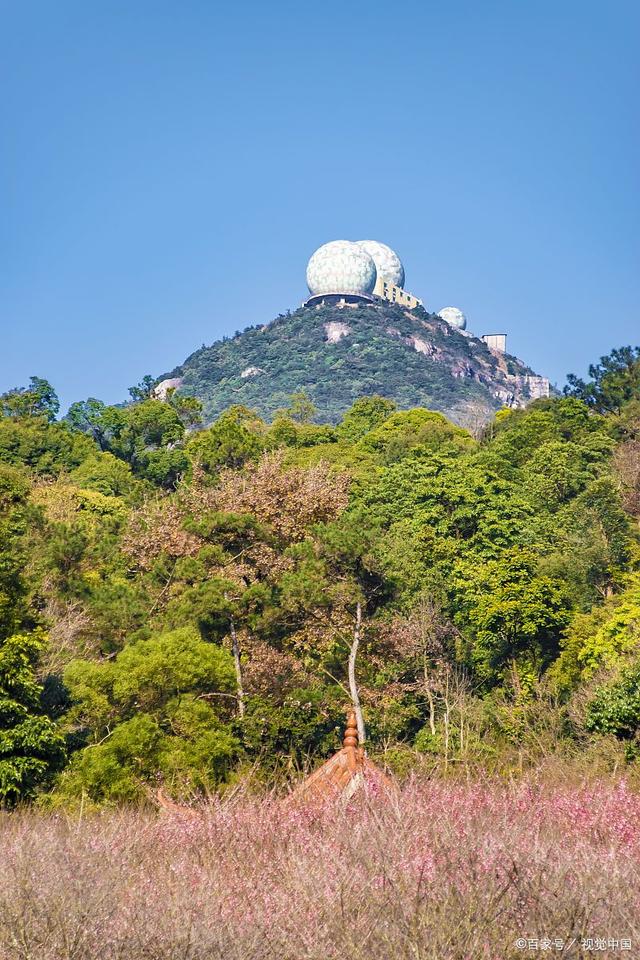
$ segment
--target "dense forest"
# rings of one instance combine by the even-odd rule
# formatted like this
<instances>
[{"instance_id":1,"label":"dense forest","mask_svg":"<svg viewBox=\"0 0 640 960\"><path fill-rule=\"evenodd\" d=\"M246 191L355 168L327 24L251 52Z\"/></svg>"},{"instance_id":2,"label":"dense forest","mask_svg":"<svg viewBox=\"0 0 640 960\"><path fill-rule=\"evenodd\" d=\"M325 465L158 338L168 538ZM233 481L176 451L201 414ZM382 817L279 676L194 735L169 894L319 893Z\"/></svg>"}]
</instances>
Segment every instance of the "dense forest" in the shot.
<instances>
[{"instance_id":1,"label":"dense forest","mask_svg":"<svg viewBox=\"0 0 640 960\"><path fill-rule=\"evenodd\" d=\"M637 765L640 754L640 349L622 348L592 367L587 382L570 376L563 396L499 411L479 439L428 409L396 410L392 401L375 395L358 398L336 426L316 424L310 397L299 392L267 423L248 407L233 405L205 429L199 400L170 392L164 401L154 398L151 377L132 389L130 404L110 407L94 399L74 404L62 420L54 389L39 378L0 397L0 803L9 806L33 798L47 806L141 801L158 785L179 799L215 791L246 776L267 784L284 782L336 749L351 694L347 667L353 657L369 752L399 776L420 767L439 772L484 768L507 776L555 757L605 765Z\"/></svg>"}]
</instances>

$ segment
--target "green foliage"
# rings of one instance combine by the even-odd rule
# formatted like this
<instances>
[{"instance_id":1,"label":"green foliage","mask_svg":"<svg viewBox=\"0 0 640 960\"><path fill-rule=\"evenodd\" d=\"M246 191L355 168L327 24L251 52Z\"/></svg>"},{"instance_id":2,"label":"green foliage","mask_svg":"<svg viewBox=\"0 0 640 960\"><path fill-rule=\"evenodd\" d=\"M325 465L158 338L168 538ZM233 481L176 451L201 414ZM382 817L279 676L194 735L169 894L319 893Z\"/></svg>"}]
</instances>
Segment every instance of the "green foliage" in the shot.
<instances>
[{"instance_id":1,"label":"green foliage","mask_svg":"<svg viewBox=\"0 0 640 960\"><path fill-rule=\"evenodd\" d=\"M481 566L458 564L455 576L465 579L460 591L460 611L457 618L469 637L471 658L482 680L496 681L513 661L526 661L539 675L557 655L560 637L569 620L569 605L561 583L536 573L536 557L531 553L520 550L507 552L498 560L491 560Z\"/></svg>"},{"instance_id":2,"label":"green foliage","mask_svg":"<svg viewBox=\"0 0 640 960\"><path fill-rule=\"evenodd\" d=\"M600 688L589 705L586 720L587 730L604 734L611 734L626 740L635 738L640 740L640 660L622 671L620 677L614 682ZM635 751L630 751L630 756L635 756L640 746L640 741Z\"/></svg>"},{"instance_id":3,"label":"green foliage","mask_svg":"<svg viewBox=\"0 0 640 960\"><path fill-rule=\"evenodd\" d=\"M276 412L276 416L286 417L297 423L304 424L310 423L315 417L318 411L305 390L298 390L292 394L289 400L289 406Z\"/></svg>"},{"instance_id":4,"label":"green foliage","mask_svg":"<svg viewBox=\"0 0 640 960\"><path fill-rule=\"evenodd\" d=\"M202 404L197 398L177 393L175 387L168 390L165 400L175 411L185 428L190 429L200 426L202 423Z\"/></svg>"},{"instance_id":5,"label":"green foliage","mask_svg":"<svg viewBox=\"0 0 640 960\"><path fill-rule=\"evenodd\" d=\"M276 765L279 759L285 755L300 767L310 755L329 753L342 735L342 725L344 721L344 693L338 688L307 687L293 689L276 705L268 698L256 696L251 698L242 726L243 740L247 751L260 758L267 769Z\"/></svg>"},{"instance_id":6,"label":"green foliage","mask_svg":"<svg viewBox=\"0 0 640 960\"><path fill-rule=\"evenodd\" d=\"M500 467L503 472L509 471L513 472L527 463L532 453L547 444L572 442L579 445L585 464L601 462L609 457L614 445L608 434L607 423L603 417L592 414L583 402L574 398L567 397L562 399L538 400L525 410L514 410L497 417L495 423L488 428L487 434L492 442L486 447L486 458Z\"/></svg>"},{"instance_id":7,"label":"green foliage","mask_svg":"<svg viewBox=\"0 0 640 960\"><path fill-rule=\"evenodd\" d=\"M116 497L127 497L133 494L136 488L136 484L130 466L109 453L96 454L86 459L70 473L69 477L73 484L83 489L95 491L105 496Z\"/></svg>"},{"instance_id":8,"label":"green foliage","mask_svg":"<svg viewBox=\"0 0 640 960\"><path fill-rule=\"evenodd\" d=\"M147 373L138 384L129 388L129 395L134 402L141 402L149 399L153 397L154 390L156 382L152 376Z\"/></svg>"},{"instance_id":9,"label":"green foliage","mask_svg":"<svg viewBox=\"0 0 640 960\"><path fill-rule=\"evenodd\" d=\"M39 475L54 476L65 470L69 470L78 466L88 457L95 453L97 449L89 438L73 431L64 423L52 423L42 416L19 418L11 417L0 418L0 462L27 467Z\"/></svg>"},{"instance_id":10,"label":"green foliage","mask_svg":"<svg viewBox=\"0 0 640 960\"><path fill-rule=\"evenodd\" d=\"M86 740L88 746L73 758L70 769L63 779L61 790L67 797L79 796L83 791L94 801L132 800L143 795L145 785L160 771L182 794L200 788L212 789L226 775L239 746L228 727L220 718L216 703L232 697L233 667L229 654L221 648L202 641L196 631L186 627L127 645L113 660L100 663L77 661L67 667L63 678L73 704L67 720Z\"/></svg>"},{"instance_id":11,"label":"green foliage","mask_svg":"<svg viewBox=\"0 0 640 960\"><path fill-rule=\"evenodd\" d=\"M576 397L595 410L601 413L620 413L625 404L631 401L640 399L640 347L625 346L614 350L608 355L600 358L600 363L589 366L589 376L592 380L586 381L572 374L567 376L568 386L564 389L567 395Z\"/></svg>"},{"instance_id":12,"label":"green foliage","mask_svg":"<svg viewBox=\"0 0 640 960\"><path fill-rule=\"evenodd\" d=\"M375 396L359 398L344 415L341 420L337 433L340 438L350 442L357 442L370 432L381 426L396 410L396 403L381 396Z\"/></svg>"},{"instance_id":13,"label":"green foliage","mask_svg":"<svg viewBox=\"0 0 640 960\"><path fill-rule=\"evenodd\" d=\"M16 388L0 396L0 413L5 416L22 418L29 417L40 417L50 422L54 420L59 410L60 405L56 392L48 381L38 377L31 377L29 386L25 388Z\"/></svg>"},{"instance_id":14,"label":"green foliage","mask_svg":"<svg viewBox=\"0 0 640 960\"><path fill-rule=\"evenodd\" d=\"M84 431L92 436L102 451L108 452L129 465L134 475L161 487L172 488L181 476L189 470L190 462L183 448L187 426L199 421L199 403L183 397L179 402L165 402L150 396L143 398L144 388L131 388L139 399L127 407L107 406L93 399L72 405L68 415L68 422L77 430Z\"/></svg>"},{"instance_id":15,"label":"green foliage","mask_svg":"<svg viewBox=\"0 0 640 960\"><path fill-rule=\"evenodd\" d=\"M318 453L320 459L324 459L327 445L336 442L336 431L328 425L321 425L306 423L297 423L287 417L277 416L265 436L265 441L268 448L275 447L288 447L302 449L308 449L316 447L324 447Z\"/></svg>"},{"instance_id":16,"label":"green foliage","mask_svg":"<svg viewBox=\"0 0 640 960\"><path fill-rule=\"evenodd\" d=\"M107 406L101 401L95 398L89 398L85 401L79 401L72 404L69 409L65 418L67 422L73 429L90 435L103 451L108 443L109 421L106 415Z\"/></svg>"},{"instance_id":17,"label":"green foliage","mask_svg":"<svg viewBox=\"0 0 640 960\"><path fill-rule=\"evenodd\" d=\"M596 630L587 635L577 654L580 663L586 675L590 676L598 667L603 666L609 669L615 668L630 655L640 651L640 580L637 575L632 580L628 588L611 602L609 606L610 615L600 624L596 624Z\"/></svg>"},{"instance_id":18,"label":"green foliage","mask_svg":"<svg viewBox=\"0 0 640 960\"><path fill-rule=\"evenodd\" d=\"M190 628L185 627L147 640L140 640L125 647L115 659L102 663L91 663L79 661L69 665L65 673L65 681L72 697L78 704L73 715L91 726L99 736L119 715L128 718L141 711L164 710L168 701L189 692L229 691L232 686L232 669L228 654L219 647L205 642ZM105 716L102 709L108 706L108 711Z\"/></svg>"},{"instance_id":19,"label":"green foliage","mask_svg":"<svg viewBox=\"0 0 640 960\"><path fill-rule=\"evenodd\" d=\"M64 741L49 718L42 715L41 704L42 687L36 679L35 669L39 655L46 641L40 630L27 634L16 634L0 640L0 805L13 805L22 800L31 798L38 787L46 783L62 764L65 757Z\"/></svg>"},{"instance_id":20,"label":"green foliage","mask_svg":"<svg viewBox=\"0 0 640 960\"><path fill-rule=\"evenodd\" d=\"M28 587L24 577L24 568L27 556L26 537L30 527L35 527L41 518L29 503L29 483L24 474L15 468L0 464L0 641L25 626L33 626L33 620L28 607Z\"/></svg>"},{"instance_id":21,"label":"green foliage","mask_svg":"<svg viewBox=\"0 0 640 960\"><path fill-rule=\"evenodd\" d=\"M362 442L363 448L375 452L384 463L391 463L412 454L439 452L445 454L449 450L455 451L474 448L474 442L466 431L453 425L440 413L420 409L408 411L392 413L379 425L367 433Z\"/></svg>"},{"instance_id":22,"label":"green foliage","mask_svg":"<svg viewBox=\"0 0 640 960\"><path fill-rule=\"evenodd\" d=\"M562 690L576 687L581 680L589 680L600 670L614 671L622 667L629 657L640 651L640 579L635 573L621 592L608 598L603 605L595 607L587 613L575 613L562 641L562 651L552 670L552 675Z\"/></svg>"},{"instance_id":23,"label":"green foliage","mask_svg":"<svg viewBox=\"0 0 640 960\"><path fill-rule=\"evenodd\" d=\"M234 406L220 416L216 422L207 429L193 435L186 448L193 461L201 466L208 472L213 473L223 467L239 468L248 461L256 459L264 448L264 442L257 429L256 416L251 411L239 406Z\"/></svg>"}]
</instances>

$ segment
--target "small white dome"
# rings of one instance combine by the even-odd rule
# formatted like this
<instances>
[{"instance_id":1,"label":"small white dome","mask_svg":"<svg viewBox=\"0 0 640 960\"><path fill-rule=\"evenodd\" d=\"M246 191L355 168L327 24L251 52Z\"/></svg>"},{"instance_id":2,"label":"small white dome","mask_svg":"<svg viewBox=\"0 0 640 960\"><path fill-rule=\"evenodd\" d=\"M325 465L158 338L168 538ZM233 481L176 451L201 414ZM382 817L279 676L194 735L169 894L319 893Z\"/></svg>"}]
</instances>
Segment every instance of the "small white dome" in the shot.
<instances>
[{"instance_id":1,"label":"small white dome","mask_svg":"<svg viewBox=\"0 0 640 960\"><path fill-rule=\"evenodd\" d=\"M467 325L467 319L464 313L456 307L449 306L443 308L438 312L438 316L447 322L448 324L461 330L465 330Z\"/></svg>"},{"instance_id":2,"label":"small white dome","mask_svg":"<svg viewBox=\"0 0 640 960\"><path fill-rule=\"evenodd\" d=\"M388 246L378 241L372 240L356 241L372 258L376 266L378 277L399 287L404 289L405 273L403 265L397 254Z\"/></svg>"},{"instance_id":3,"label":"small white dome","mask_svg":"<svg viewBox=\"0 0 640 960\"><path fill-rule=\"evenodd\" d=\"M371 294L375 286L377 274L374 260L361 246L350 241L339 240L327 243L316 250L308 262L306 274L307 284L312 295L335 293L347 293L363 295Z\"/></svg>"}]
</instances>

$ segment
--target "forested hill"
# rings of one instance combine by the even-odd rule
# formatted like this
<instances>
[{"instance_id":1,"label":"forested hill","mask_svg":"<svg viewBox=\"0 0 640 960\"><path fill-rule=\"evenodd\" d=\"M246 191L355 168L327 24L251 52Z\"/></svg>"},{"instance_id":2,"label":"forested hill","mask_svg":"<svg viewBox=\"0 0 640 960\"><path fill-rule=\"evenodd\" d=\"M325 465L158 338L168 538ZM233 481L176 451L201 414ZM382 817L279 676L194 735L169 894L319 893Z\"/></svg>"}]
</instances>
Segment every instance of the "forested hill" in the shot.
<instances>
[{"instance_id":1,"label":"forested hill","mask_svg":"<svg viewBox=\"0 0 640 960\"><path fill-rule=\"evenodd\" d=\"M250 327L230 339L224 339L194 352L183 364L164 376L183 379L181 390L203 402L206 423L233 404L244 404L270 420L276 410L285 406L291 394L303 389L317 408L318 421L335 424L357 398L377 393L394 401L401 410L419 406L444 412L452 421L472 429L488 421L496 410L505 405L522 405L531 397L526 377L534 372L513 356L494 354L480 339L462 333L420 307L411 311L393 304L382 303L354 308L301 308L264 326Z\"/></svg>"},{"instance_id":2,"label":"forested hill","mask_svg":"<svg viewBox=\"0 0 640 960\"><path fill-rule=\"evenodd\" d=\"M336 427L310 423L310 408L300 398L270 424L242 405L234 407L200 430L198 401L170 392L164 402L151 395L153 382L132 389L132 404L110 408L94 399L76 404L62 422L54 389L43 379L0 396L0 807L40 794L41 803L90 805L143 799L160 779L174 796L193 796L250 774L266 781L330 754L340 743L349 682L347 666L357 624L360 646L355 667L371 753L397 772L488 769L510 776L553 755L601 769L640 768L640 350L623 349L593 368L591 382L570 378L569 396L540 400L521 410L501 410L479 440L432 410L397 411L389 400L377 396L357 400Z\"/></svg>"}]
</instances>

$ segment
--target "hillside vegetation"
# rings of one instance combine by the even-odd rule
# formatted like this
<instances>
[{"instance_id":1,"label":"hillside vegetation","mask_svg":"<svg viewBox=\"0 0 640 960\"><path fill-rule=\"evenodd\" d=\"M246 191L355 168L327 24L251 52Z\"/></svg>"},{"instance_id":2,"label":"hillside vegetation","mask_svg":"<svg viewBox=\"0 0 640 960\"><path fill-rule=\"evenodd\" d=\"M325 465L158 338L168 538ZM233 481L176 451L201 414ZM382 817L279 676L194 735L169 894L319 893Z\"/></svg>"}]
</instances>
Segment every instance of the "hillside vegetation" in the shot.
<instances>
[{"instance_id":1,"label":"hillside vegetation","mask_svg":"<svg viewBox=\"0 0 640 960\"><path fill-rule=\"evenodd\" d=\"M518 405L530 399L526 377L533 372L516 358L493 353L480 339L465 335L422 307L410 310L388 303L341 309L337 307L303 308L278 318L269 325L248 328L232 337L201 348L166 376L183 380L181 391L202 400L206 423L211 421L232 404L243 404L270 420L279 408L286 406L290 395L303 389L317 407L317 421L336 424L357 398L378 394L394 401L401 410L421 406L446 413L448 418L472 430L485 423L506 403Z\"/></svg>"},{"instance_id":2,"label":"hillside vegetation","mask_svg":"<svg viewBox=\"0 0 640 960\"><path fill-rule=\"evenodd\" d=\"M268 784L332 752L339 743L348 691L347 660L356 627L362 632L357 671L370 752L400 775L414 769L519 772L552 756L584 759L593 768L636 767L640 754L640 587L638 521L640 514L640 351L625 349L604 360L586 383L573 378L566 396L534 402L527 410L501 410L479 441L437 412L419 408L401 412L379 395L357 400L336 426L313 424L314 407L302 393L270 424L245 406L232 406L206 429L199 429L199 402L174 393L154 400L150 379L134 389L129 407L108 407L93 399L77 405L59 422L56 394L44 379L3 395L0 405L0 801L8 806L36 796L41 803L94 805L140 800L161 781L176 798L217 791L248 773Z\"/></svg>"}]
</instances>

